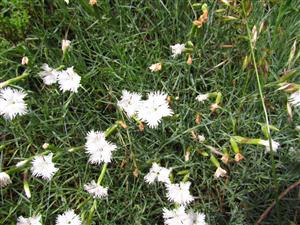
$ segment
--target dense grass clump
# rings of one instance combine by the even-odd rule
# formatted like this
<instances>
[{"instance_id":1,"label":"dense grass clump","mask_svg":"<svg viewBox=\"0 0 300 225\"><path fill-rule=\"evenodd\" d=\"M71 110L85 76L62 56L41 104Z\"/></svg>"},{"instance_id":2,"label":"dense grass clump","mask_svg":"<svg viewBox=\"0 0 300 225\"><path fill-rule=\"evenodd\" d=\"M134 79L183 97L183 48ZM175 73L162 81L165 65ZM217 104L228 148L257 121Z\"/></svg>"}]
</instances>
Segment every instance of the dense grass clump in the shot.
<instances>
[{"instance_id":1,"label":"dense grass clump","mask_svg":"<svg viewBox=\"0 0 300 225\"><path fill-rule=\"evenodd\" d=\"M299 180L300 162L300 133L295 128L300 122L300 106L291 106L293 118L289 116L286 104L290 93L277 90L284 74L293 73L286 82L299 84L300 63L300 4L297 0L285 1L232 1L228 6L220 1L206 1L209 18L199 29L191 25L202 13L201 7L192 6L198 1L175 0L171 1L123 0L100 1L92 7L87 0L70 0L69 4L62 0L32 1L25 4L20 1L4 1L0 3L0 55L1 83L29 71L29 76L10 85L26 91L27 114L11 120L0 117L0 171L6 171L22 160L44 152L43 143L50 143L53 153L63 155L54 159L58 171L49 182L32 176L30 168L10 174L13 183L0 189L0 224L15 224L19 216L27 217L40 214L44 224L55 224L56 216L71 208L85 221L94 203L93 224L164 224L162 208L175 206L168 201L164 184L158 183L149 186L143 179L154 161L172 169L173 180L177 183L184 179L191 181L190 192L196 199L188 206L196 211L204 213L208 224L250 225L255 223L264 211L277 199L277 203L261 224L268 225L299 224L299 186L290 190L283 198L278 199L279 194ZM102 184L109 188L108 197L95 202L84 189L84 184L97 179L103 166L90 164L84 149L70 153L67 149L84 146L87 133L92 130L104 131L118 121L123 121L128 128L119 127L107 139L118 146L102 180ZM136 120L127 118L125 114L117 105L123 90L140 93L145 100L149 92L160 91L167 93L174 115L163 119L156 129L152 129L145 124L143 132ZM39 75L43 62L54 68L72 68L81 76L81 86L76 93L62 92L57 84L46 86ZM266 153L263 146L238 143L240 151L245 158L238 163L234 159L235 154L230 143L230 137L237 136L258 139L269 139L260 124L266 124L266 113L270 125L279 129L271 129L271 137L281 144L277 152ZM213 112L209 107L214 101L214 97L201 103L195 99L200 93L221 93L222 99L217 110ZM191 51L172 58L170 45L189 42ZM210 158L211 154L215 156L228 175L217 180L214 175L216 169ZM229 164L224 164L217 153L224 153L226 148L231 156ZM63 56L61 48L62 39L71 40L71 46ZM151 72L148 67L160 61L163 70ZM23 186L28 183L32 198L26 197ZM26 65L21 65L21 58L26 55L30 62ZM205 135L205 142L196 141L199 134ZM190 52L192 64L186 63ZM254 35L254 25L257 31L257 39ZM195 29L196 33L191 35L191 29Z\"/></svg>"}]
</instances>

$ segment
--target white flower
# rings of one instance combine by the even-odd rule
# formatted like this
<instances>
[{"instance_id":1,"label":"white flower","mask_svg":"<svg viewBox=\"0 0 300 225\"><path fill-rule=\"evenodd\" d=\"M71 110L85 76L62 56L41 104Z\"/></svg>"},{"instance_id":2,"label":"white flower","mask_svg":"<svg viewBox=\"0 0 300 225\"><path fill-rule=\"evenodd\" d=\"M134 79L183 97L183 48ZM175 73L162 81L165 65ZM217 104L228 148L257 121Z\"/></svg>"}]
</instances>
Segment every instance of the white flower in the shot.
<instances>
[{"instance_id":1,"label":"white flower","mask_svg":"<svg viewBox=\"0 0 300 225\"><path fill-rule=\"evenodd\" d=\"M174 44L176 45L171 45L170 47L173 55L172 56L172 57L176 57L178 55L182 54L182 53L185 49L185 44Z\"/></svg>"},{"instance_id":2,"label":"white flower","mask_svg":"<svg viewBox=\"0 0 300 225\"><path fill-rule=\"evenodd\" d=\"M146 182L150 184L153 183L156 179L160 182L166 183L170 183L170 178L169 178L171 170L172 169L163 168L165 167L160 167L157 163L153 163L151 168L149 172L144 178Z\"/></svg>"},{"instance_id":3,"label":"white flower","mask_svg":"<svg viewBox=\"0 0 300 225\"><path fill-rule=\"evenodd\" d=\"M266 148L266 152L270 152L271 148L270 150L270 144L269 140L260 140L259 143L260 144L265 146ZM280 145L281 144L271 139L272 146L272 150L275 152L277 151Z\"/></svg>"},{"instance_id":4,"label":"white flower","mask_svg":"<svg viewBox=\"0 0 300 225\"><path fill-rule=\"evenodd\" d=\"M44 83L47 85L51 85L57 82L58 76L60 72L48 66L48 64L43 64L42 66L43 72L42 70L39 74L42 78Z\"/></svg>"},{"instance_id":5,"label":"white flower","mask_svg":"<svg viewBox=\"0 0 300 225\"><path fill-rule=\"evenodd\" d=\"M70 209L71 210L68 210L62 214L57 216L56 221L56 225L81 225L81 221L79 216L75 214L74 210Z\"/></svg>"},{"instance_id":6,"label":"white flower","mask_svg":"<svg viewBox=\"0 0 300 225\"><path fill-rule=\"evenodd\" d=\"M295 106L300 106L300 90L298 91L297 91L291 94L289 98L290 103Z\"/></svg>"},{"instance_id":7,"label":"white flower","mask_svg":"<svg viewBox=\"0 0 300 225\"><path fill-rule=\"evenodd\" d=\"M38 216L28 217L30 218L25 218L22 216L19 217L17 221L17 225L42 225L41 221L40 223L41 217L40 215L36 215Z\"/></svg>"},{"instance_id":8,"label":"white flower","mask_svg":"<svg viewBox=\"0 0 300 225\"><path fill-rule=\"evenodd\" d=\"M112 152L116 150L117 146L113 144L112 144L105 140L105 136L104 132L96 131L91 130L88 134L87 133L85 148L87 153L90 155L89 160L92 164L101 164L99 163L104 162L106 163L111 162L112 154Z\"/></svg>"},{"instance_id":9,"label":"white flower","mask_svg":"<svg viewBox=\"0 0 300 225\"><path fill-rule=\"evenodd\" d=\"M201 143L205 141L206 140L205 136L200 134L200 135L197 136L199 142Z\"/></svg>"},{"instance_id":10,"label":"white flower","mask_svg":"<svg viewBox=\"0 0 300 225\"><path fill-rule=\"evenodd\" d=\"M296 131L300 131L300 125L297 125L295 128Z\"/></svg>"},{"instance_id":11,"label":"white flower","mask_svg":"<svg viewBox=\"0 0 300 225\"><path fill-rule=\"evenodd\" d=\"M69 0L65 0L66 3L69 4Z\"/></svg>"},{"instance_id":12,"label":"white flower","mask_svg":"<svg viewBox=\"0 0 300 225\"><path fill-rule=\"evenodd\" d=\"M220 167L218 167L215 172L214 176L216 177L214 178L224 177L227 173L228 172Z\"/></svg>"},{"instance_id":13,"label":"white flower","mask_svg":"<svg viewBox=\"0 0 300 225\"><path fill-rule=\"evenodd\" d=\"M207 94L199 94L196 98L197 101L202 102L208 99L209 97L209 95Z\"/></svg>"},{"instance_id":14,"label":"white flower","mask_svg":"<svg viewBox=\"0 0 300 225\"><path fill-rule=\"evenodd\" d=\"M60 88L63 92L68 91L74 92L77 93L79 86L80 88L80 83L81 77L74 71L73 67L70 67L65 70L60 72L58 78L58 82L60 86Z\"/></svg>"},{"instance_id":15,"label":"white flower","mask_svg":"<svg viewBox=\"0 0 300 225\"><path fill-rule=\"evenodd\" d=\"M182 205L186 205L193 201L194 199L189 190L191 183L189 182L181 182L178 184L168 184L166 185L167 191L168 191L167 196L169 200L179 204Z\"/></svg>"},{"instance_id":16,"label":"white flower","mask_svg":"<svg viewBox=\"0 0 300 225\"><path fill-rule=\"evenodd\" d=\"M88 192L90 194L95 198L102 198L107 196L108 194L108 188L102 186L97 184L93 179L90 183L84 185L84 190Z\"/></svg>"},{"instance_id":17,"label":"white flower","mask_svg":"<svg viewBox=\"0 0 300 225\"><path fill-rule=\"evenodd\" d=\"M170 108L167 101L167 94L162 93L158 92L152 92L148 94L148 99L144 101L142 101L142 103L138 111L138 118L148 124L150 128L156 128L160 122L163 117L170 116L174 113L173 112Z\"/></svg>"},{"instance_id":18,"label":"white flower","mask_svg":"<svg viewBox=\"0 0 300 225\"><path fill-rule=\"evenodd\" d=\"M164 207L163 212L164 224L167 225L207 225L207 223L205 221L205 215L201 213L194 213L192 210L187 213L185 212L185 208L182 206L172 210L169 210L165 208Z\"/></svg>"},{"instance_id":19,"label":"white flower","mask_svg":"<svg viewBox=\"0 0 300 225\"><path fill-rule=\"evenodd\" d=\"M135 113L136 114L140 106L141 102L141 95L137 93L133 92L129 92L125 90L123 90L121 100L117 103L119 107L125 111L127 113L128 117L132 117Z\"/></svg>"},{"instance_id":20,"label":"white flower","mask_svg":"<svg viewBox=\"0 0 300 225\"><path fill-rule=\"evenodd\" d=\"M9 119L11 120L18 115L23 115L27 113L27 106L24 100L26 94L22 91L16 89L8 88L10 87L3 89L0 91L0 115L3 115L5 119Z\"/></svg>"},{"instance_id":21,"label":"white flower","mask_svg":"<svg viewBox=\"0 0 300 225\"><path fill-rule=\"evenodd\" d=\"M183 206L179 206L181 207L171 210L169 210L165 208L164 207L163 212L164 224L167 225L192 225L192 221L190 216L185 212L185 208Z\"/></svg>"},{"instance_id":22,"label":"white flower","mask_svg":"<svg viewBox=\"0 0 300 225\"><path fill-rule=\"evenodd\" d=\"M154 63L156 64L152 64L149 68L151 71L152 72L156 72L161 70L162 68L162 64L160 63Z\"/></svg>"},{"instance_id":23,"label":"white flower","mask_svg":"<svg viewBox=\"0 0 300 225\"><path fill-rule=\"evenodd\" d=\"M207 223L205 221L205 214L201 213L196 213L192 211L191 210L188 214L191 220L191 225L207 225Z\"/></svg>"},{"instance_id":24,"label":"white flower","mask_svg":"<svg viewBox=\"0 0 300 225\"><path fill-rule=\"evenodd\" d=\"M55 168L55 166L53 162L52 161L53 153L51 153L46 156L35 156L32 162L32 165L31 170L33 175L37 177L42 177L43 179L50 180L56 172L57 172L58 168Z\"/></svg>"},{"instance_id":25,"label":"white flower","mask_svg":"<svg viewBox=\"0 0 300 225\"><path fill-rule=\"evenodd\" d=\"M12 183L9 175L5 172L0 172L0 187L4 187L11 183Z\"/></svg>"},{"instance_id":26,"label":"white flower","mask_svg":"<svg viewBox=\"0 0 300 225\"><path fill-rule=\"evenodd\" d=\"M62 46L61 47L64 54L70 46L71 42L70 40L63 39L62 42ZM69 3L68 1L67 5Z\"/></svg>"}]
</instances>

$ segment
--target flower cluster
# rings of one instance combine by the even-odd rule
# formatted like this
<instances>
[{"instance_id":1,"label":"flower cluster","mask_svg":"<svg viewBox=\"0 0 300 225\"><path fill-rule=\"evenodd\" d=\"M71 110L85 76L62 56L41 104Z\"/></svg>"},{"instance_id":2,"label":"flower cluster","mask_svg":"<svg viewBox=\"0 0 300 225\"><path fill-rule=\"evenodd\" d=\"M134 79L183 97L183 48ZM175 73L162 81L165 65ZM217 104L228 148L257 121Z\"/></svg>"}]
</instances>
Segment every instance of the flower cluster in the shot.
<instances>
[{"instance_id":1,"label":"flower cluster","mask_svg":"<svg viewBox=\"0 0 300 225\"><path fill-rule=\"evenodd\" d=\"M153 163L151 168L149 172L144 178L147 183L151 184L155 182L155 180L168 184L171 183L169 176L170 176L171 171L172 170L167 168L159 166L157 163Z\"/></svg>"},{"instance_id":2,"label":"flower cluster","mask_svg":"<svg viewBox=\"0 0 300 225\"><path fill-rule=\"evenodd\" d=\"M163 213L164 223L167 225L206 225L205 219L205 215L201 213L195 213L191 210L186 214L186 206L190 204L194 199L190 192L191 183L189 182L172 183L170 179L170 175L172 170L164 167L159 166L157 163L153 163L151 168L149 172L145 175L144 179L147 183L151 184L155 182L155 180L161 182L165 185L167 192L167 197L169 201L174 203L179 206L172 210L165 208L163 209Z\"/></svg>"},{"instance_id":3,"label":"flower cluster","mask_svg":"<svg viewBox=\"0 0 300 225\"><path fill-rule=\"evenodd\" d=\"M183 206L181 206L172 210L169 210L165 208L163 210L163 215L164 221L166 225L207 225L207 223L205 221L205 215L201 213L196 213L192 211L189 211L188 214Z\"/></svg>"},{"instance_id":4,"label":"flower cluster","mask_svg":"<svg viewBox=\"0 0 300 225\"><path fill-rule=\"evenodd\" d=\"M73 67L70 67L65 70L59 71L55 69L50 67L46 64L43 64L42 69L44 70L39 73L43 80L46 85L50 85L54 84L58 82L60 90L63 92L69 91L72 92L77 93L80 86L81 77L75 72Z\"/></svg>"},{"instance_id":5,"label":"flower cluster","mask_svg":"<svg viewBox=\"0 0 300 225\"><path fill-rule=\"evenodd\" d=\"M204 213L195 212L191 209L188 209L195 199L190 190L192 183L186 180L187 176L181 182L175 183L172 174L172 168L163 167L156 163L153 163L149 171L144 177L145 183L152 184L159 182L163 184L166 192L166 198L170 203L174 205L174 209L163 208L163 216L165 225L207 225ZM128 117L133 119L141 123L145 123L151 128L157 128L164 118L173 115L174 113L170 106L170 102L166 93L159 91L155 91L148 93L146 98L143 98L142 94L123 90L121 98L117 101L117 106L126 113ZM86 134L86 141L84 148L89 158L87 162L98 165L103 164L102 170L97 182L94 180L83 185L83 189L93 198L94 203L99 200L108 196L108 187L102 186L101 181L105 173L107 166L112 160L113 153L118 146L108 141L106 132L92 130ZM74 67L69 67L63 70L64 65L56 69L51 67L47 64L43 64L39 75L46 86L58 83L60 91L67 92L77 93L81 83L81 77L75 72ZM11 120L28 112L27 105L24 99L27 95L24 91L8 87L0 90L0 115L6 119ZM30 163L30 171L34 177L39 177L47 181L52 179L58 170L54 162L56 158L52 152L47 150L43 153L31 157L18 163L15 169L19 169ZM266 152L275 151L279 148L280 144L272 139L269 140L234 137L238 140L231 139L231 146L235 153L235 159L237 163L244 158L237 146L237 142L240 144L256 144L265 146ZM225 152L224 154L219 152L211 146L206 145L207 141L204 135L196 135L197 144L203 144L210 149L210 159L216 168L214 176L218 178L227 176L227 171L221 167L219 161L213 154L222 156L221 161L226 164L229 160L229 153ZM178 43L170 46L172 54L171 57L175 58L185 52L188 57L187 64L190 65L194 62L192 56L194 49L193 44L190 40L183 44ZM56 217L56 225L64 225L69 224L78 225L82 224L81 219L71 208L62 214ZM221 92L211 92L213 93L199 94L195 99L201 103L215 97L215 102L210 105L210 109L213 113L219 110L222 97ZM283 86L280 90L288 90L293 93L289 96L288 103L294 106L300 106L300 95L299 86L288 84ZM28 218L21 216L17 219L17 225L42 225L42 215L36 215ZM198 19L193 21L193 27L200 27L208 21L208 11L206 3L202 9L203 13ZM4 187L11 183L10 172L0 172L0 188ZM61 49L63 53L63 62L66 56L71 45L71 41L64 39L61 43ZM162 63L158 62L147 68L152 72L157 72L162 70ZM21 63L25 68L29 62L28 57L24 56ZM26 190L26 181L24 181L24 187L27 198L31 198L28 185ZM9 82L1 82L0 89L10 84ZM97 0L89 0L89 4L93 6L97 4ZM190 157L190 151L187 151L186 158L187 162ZM50 144L44 144L43 148L48 149ZM92 208L89 217L92 218L94 208ZM252 40L257 40L257 32L254 39ZM69 5L69 0L64 1ZM268 138L269 133L264 137ZM195 123L200 124L200 120ZM190 37L194 36L191 32ZM19 77L24 77L24 74Z\"/></svg>"},{"instance_id":6,"label":"flower cluster","mask_svg":"<svg viewBox=\"0 0 300 225\"><path fill-rule=\"evenodd\" d=\"M17 221L17 225L42 225L41 221L40 223L41 219L41 216L39 215L31 217L28 218L25 218L22 216L19 217Z\"/></svg>"},{"instance_id":7,"label":"flower cluster","mask_svg":"<svg viewBox=\"0 0 300 225\"><path fill-rule=\"evenodd\" d=\"M133 92L132 93L125 90L121 93L123 94L120 100L118 102L118 106L126 112L129 117L137 116L138 119L148 124L149 128L157 128L163 117L165 117L173 115L173 111L170 109L169 104L167 100L167 94L160 92L149 92L147 100L142 100L142 96L140 94Z\"/></svg>"},{"instance_id":8,"label":"flower cluster","mask_svg":"<svg viewBox=\"0 0 300 225\"><path fill-rule=\"evenodd\" d=\"M68 225L66 224L73 225L81 225L82 223L80 217L76 214L75 214L74 210L70 209L68 210L62 214L57 216L56 219L56 225ZM36 216L25 218L22 216L19 217L17 221L17 225L42 225L41 218L41 217L42 216L38 215Z\"/></svg>"}]
</instances>

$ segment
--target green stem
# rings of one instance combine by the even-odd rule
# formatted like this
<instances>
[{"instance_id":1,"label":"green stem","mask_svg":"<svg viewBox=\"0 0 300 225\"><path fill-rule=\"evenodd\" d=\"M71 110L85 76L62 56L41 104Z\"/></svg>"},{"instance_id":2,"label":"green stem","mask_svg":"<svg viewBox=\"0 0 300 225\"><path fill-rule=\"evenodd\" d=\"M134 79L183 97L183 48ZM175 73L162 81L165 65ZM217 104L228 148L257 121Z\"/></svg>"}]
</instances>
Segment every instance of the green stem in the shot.
<instances>
[{"instance_id":1,"label":"green stem","mask_svg":"<svg viewBox=\"0 0 300 225\"><path fill-rule=\"evenodd\" d=\"M21 161L22 162L24 162L24 164L20 166L16 167L18 166L13 166L13 167L6 171L5 172L10 175L14 173L22 171L27 168L28 164L33 160L35 156L32 156L28 158ZM46 155L51 152L49 151L45 151L39 154L40 155Z\"/></svg>"},{"instance_id":2,"label":"green stem","mask_svg":"<svg viewBox=\"0 0 300 225\"><path fill-rule=\"evenodd\" d=\"M64 152L68 152L72 153L82 149L84 148L84 146L74 147L69 149L65 151L64 149L49 145L51 146L45 151L37 155L46 155L48 154L53 150L57 151L56 155L53 158L53 160L57 160L60 156L62 156ZM9 169L10 170L5 171L6 173L10 175L15 173L17 172L24 171L22 170L27 169L27 167L32 160L33 160L35 156L32 156L28 158L21 161L22 162L24 162L25 163L21 166L14 166Z\"/></svg>"},{"instance_id":3,"label":"green stem","mask_svg":"<svg viewBox=\"0 0 300 225\"><path fill-rule=\"evenodd\" d=\"M108 128L105 132L105 137L107 138L108 137L118 128L119 124L117 123L115 123L115 124Z\"/></svg>"},{"instance_id":4,"label":"green stem","mask_svg":"<svg viewBox=\"0 0 300 225\"><path fill-rule=\"evenodd\" d=\"M267 127L267 131L269 136L270 148L271 152L273 152L271 140L270 128L269 123L268 115L264 100L264 98L260 81L257 65L255 56L254 52L254 48L252 44L251 37L251 33L247 22L246 24L247 32L248 36L251 53L252 58L254 66L256 78L258 86L259 92L260 97L263 108L265 119L265 120Z\"/></svg>"},{"instance_id":5,"label":"green stem","mask_svg":"<svg viewBox=\"0 0 300 225\"><path fill-rule=\"evenodd\" d=\"M108 163L104 163L104 164L102 168L101 172L97 181L97 184L100 185L104 177L105 173L106 172Z\"/></svg>"},{"instance_id":6,"label":"green stem","mask_svg":"<svg viewBox=\"0 0 300 225\"><path fill-rule=\"evenodd\" d=\"M246 26L249 44L253 63L255 71L256 78L260 97L263 108L265 120L267 127L268 138L270 147L271 158L272 162L272 174L277 191L278 193L278 186L276 172L275 168L274 153L272 146L272 141L270 129L269 120L267 110L265 105L264 98L261 85L259 74L256 61L254 50L254 47L251 39L251 32L249 28L248 22L246 19ZM243 6L243 11L246 18L246 14L247 15L245 10L244 3ZM276 201L277 203L278 197L278 196L277 194Z\"/></svg>"},{"instance_id":7,"label":"green stem","mask_svg":"<svg viewBox=\"0 0 300 225\"><path fill-rule=\"evenodd\" d=\"M212 163L213 163L216 168L220 167L220 164L216 157L211 153L211 155L210 159Z\"/></svg>"},{"instance_id":8,"label":"green stem","mask_svg":"<svg viewBox=\"0 0 300 225\"><path fill-rule=\"evenodd\" d=\"M29 72L27 71L26 70L23 74L14 78L12 78L8 80L1 83L0 84L0 89L1 89L20 80L25 78L29 76Z\"/></svg>"}]
</instances>

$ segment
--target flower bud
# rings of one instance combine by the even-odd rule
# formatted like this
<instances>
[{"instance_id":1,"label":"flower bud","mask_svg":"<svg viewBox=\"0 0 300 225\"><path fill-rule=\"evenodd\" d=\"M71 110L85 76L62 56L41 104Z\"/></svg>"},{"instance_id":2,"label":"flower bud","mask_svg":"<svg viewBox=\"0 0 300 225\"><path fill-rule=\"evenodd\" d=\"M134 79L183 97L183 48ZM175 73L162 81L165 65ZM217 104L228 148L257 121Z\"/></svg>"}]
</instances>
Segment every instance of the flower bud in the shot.
<instances>
[{"instance_id":1,"label":"flower bud","mask_svg":"<svg viewBox=\"0 0 300 225\"><path fill-rule=\"evenodd\" d=\"M45 151L49 146L49 143L44 143L42 146L42 147Z\"/></svg>"},{"instance_id":2,"label":"flower bud","mask_svg":"<svg viewBox=\"0 0 300 225\"><path fill-rule=\"evenodd\" d=\"M148 68L152 71L150 72L157 72L161 70L162 68L162 64L160 63L155 63L157 64L153 64Z\"/></svg>"},{"instance_id":3,"label":"flower bud","mask_svg":"<svg viewBox=\"0 0 300 225\"><path fill-rule=\"evenodd\" d=\"M244 157L241 153L237 153L235 156L235 161L238 162L239 162L244 159Z\"/></svg>"},{"instance_id":4,"label":"flower bud","mask_svg":"<svg viewBox=\"0 0 300 225\"><path fill-rule=\"evenodd\" d=\"M188 55L187 64L190 65L192 64L192 58L191 54Z\"/></svg>"},{"instance_id":5,"label":"flower bud","mask_svg":"<svg viewBox=\"0 0 300 225\"><path fill-rule=\"evenodd\" d=\"M224 164L228 164L229 160L229 154L224 154L221 159L221 160Z\"/></svg>"},{"instance_id":6,"label":"flower bud","mask_svg":"<svg viewBox=\"0 0 300 225\"><path fill-rule=\"evenodd\" d=\"M97 4L97 0L90 0L89 3L89 4L93 6L93 5Z\"/></svg>"},{"instance_id":7,"label":"flower bud","mask_svg":"<svg viewBox=\"0 0 300 225\"><path fill-rule=\"evenodd\" d=\"M23 65L27 65L29 61L28 57L24 56L23 58L22 56L21 64Z\"/></svg>"},{"instance_id":8,"label":"flower bud","mask_svg":"<svg viewBox=\"0 0 300 225\"><path fill-rule=\"evenodd\" d=\"M219 108L221 107L217 104L215 103L213 104L211 104L210 107L209 107L212 112L214 112Z\"/></svg>"},{"instance_id":9,"label":"flower bud","mask_svg":"<svg viewBox=\"0 0 300 225\"><path fill-rule=\"evenodd\" d=\"M12 183L9 175L5 172L0 172L0 186L1 188L7 186L7 185Z\"/></svg>"},{"instance_id":10,"label":"flower bud","mask_svg":"<svg viewBox=\"0 0 300 225\"><path fill-rule=\"evenodd\" d=\"M71 43L71 41L70 40L63 39L62 42L62 48L61 46L63 53L64 55L69 48Z\"/></svg>"},{"instance_id":11,"label":"flower bud","mask_svg":"<svg viewBox=\"0 0 300 225\"><path fill-rule=\"evenodd\" d=\"M215 178L223 177L226 176L227 173L228 172L220 167L219 166L215 172L214 177L215 175Z\"/></svg>"}]
</instances>

